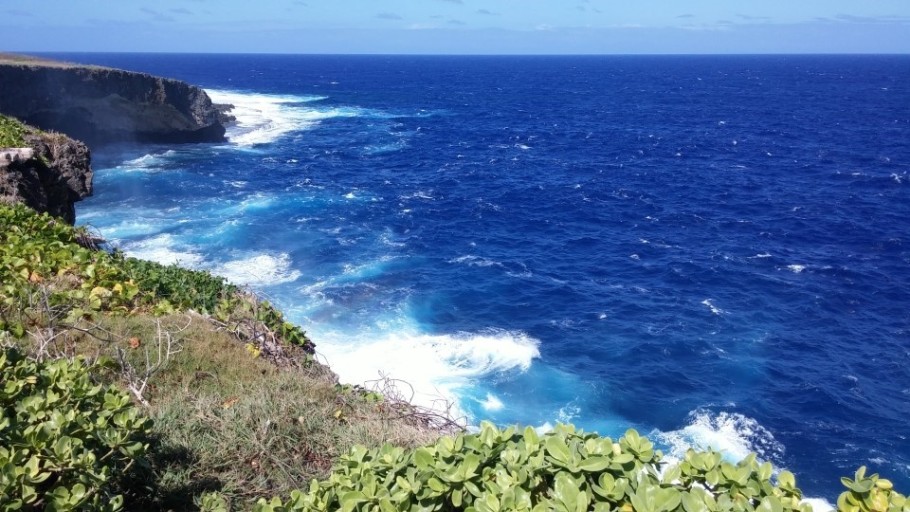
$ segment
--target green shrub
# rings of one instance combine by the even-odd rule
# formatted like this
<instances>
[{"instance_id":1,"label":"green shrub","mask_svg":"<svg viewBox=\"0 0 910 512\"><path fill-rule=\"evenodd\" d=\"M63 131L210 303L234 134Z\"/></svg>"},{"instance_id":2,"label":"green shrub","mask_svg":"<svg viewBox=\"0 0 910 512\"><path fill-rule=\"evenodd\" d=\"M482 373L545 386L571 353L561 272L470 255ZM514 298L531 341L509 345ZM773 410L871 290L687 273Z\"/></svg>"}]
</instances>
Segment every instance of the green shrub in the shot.
<instances>
[{"instance_id":1,"label":"green shrub","mask_svg":"<svg viewBox=\"0 0 910 512\"><path fill-rule=\"evenodd\" d=\"M117 493L118 479L138 463L142 465L147 448L143 441L152 423L134 407L126 392L93 384L84 361L57 360L44 363L28 360L15 350L5 349L0 355L0 481L0 510L87 510L112 511L122 508L123 496Z\"/></svg>"},{"instance_id":2,"label":"green shrub","mask_svg":"<svg viewBox=\"0 0 910 512\"><path fill-rule=\"evenodd\" d=\"M563 425L540 437L531 427L520 433L513 428L502 431L486 422L478 433L442 438L436 445L407 452L390 446L370 451L358 447L342 458L327 481L313 481L307 491L294 491L286 501L261 499L253 510L260 512L320 511L457 511L480 512L516 511L601 512L811 512L790 472L782 471L774 479L771 463L758 464L754 454L734 465L721 459L720 453L688 451L682 461L667 469L651 442L631 429L616 442ZM843 479L850 490L840 497L839 509L845 512L910 512L908 502L875 475L865 479L862 469L854 480Z\"/></svg>"},{"instance_id":3,"label":"green shrub","mask_svg":"<svg viewBox=\"0 0 910 512\"><path fill-rule=\"evenodd\" d=\"M839 496L837 507L840 512L910 512L910 501L903 495L894 491L892 483L888 480L879 478L879 474L874 474L868 477L865 476L866 469L864 465L855 474L852 480L845 477L841 479L842 484L848 489Z\"/></svg>"},{"instance_id":4,"label":"green shrub","mask_svg":"<svg viewBox=\"0 0 910 512\"><path fill-rule=\"evenodd\" d=\"M137 283L141 291L159 300L166 300L177 310L193 309L203 313L214 313L221 300L234 295L240 291L236 287L229 284L222 278L203 271L195 271L182 268L175 265L167 266L153 262L131 258L124 258L119 261L125 272Z\"/></svg>"},{"instance_id":5,"label":"green shrub","mask_svg":"<svg viewBox=\"0 0 910 512\"><path fill-rule=\"evenodd\" d=\"M0 115L0 148L23 147L26 145L23 137L26 132L25 126L17 120L8 116Z\"/></svg>"},{"instance_id":6,"label":"green shrub","mask_svg":"<svg viewBox=\"0 0 910 512\"><path fill-rule=\"evenodd\" d=\"M213 315L225 323L237 323L248 319L259 323L288 343L300 346L312 354L313 344L299 327L286 322L282 314L266 302L260 303L223 279L203 271L197 271L125 257L119 252L109 253L84 247L78 242L86 238L83 228L75 228L46 214L38 214L22 205L12 206L0 205L0 333L7 332L21 339L31 327L47 321L47 315L54 315L73 325L81 319L90 319L101 312L126 314L144 309L160 315L190 310Z\"/></svg>"}]
</instances>

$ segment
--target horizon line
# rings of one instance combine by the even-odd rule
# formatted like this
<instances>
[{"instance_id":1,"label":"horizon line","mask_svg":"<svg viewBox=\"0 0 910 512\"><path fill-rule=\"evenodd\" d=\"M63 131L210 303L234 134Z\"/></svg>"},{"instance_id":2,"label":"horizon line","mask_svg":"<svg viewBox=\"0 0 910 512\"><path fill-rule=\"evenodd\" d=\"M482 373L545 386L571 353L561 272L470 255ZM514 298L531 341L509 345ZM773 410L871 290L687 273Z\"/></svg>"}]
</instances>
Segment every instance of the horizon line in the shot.
<instances>
[{"instance_id":1,"label":"horizon line","mask_svg":"<svg viewBox=\"0 0 910 512\"><path fill-rule=\"evenodd\" d=\"M53 54L124 54L173 55L251 55L274 56L356 56L360 57L373 56L398 57L650 57L659 57L712 56L716 57L773 56L910 56L910 52L905 53L895 52L777 52L753 53L749 52L727 53L594 53L588 53L395 53L391 52L361 53L322 52L221 52L165 51L91 51L69 50L43 50L39 51L19 50L0 50L0 53L6 53L32 55Z\"/></svg>"}]
</instances>

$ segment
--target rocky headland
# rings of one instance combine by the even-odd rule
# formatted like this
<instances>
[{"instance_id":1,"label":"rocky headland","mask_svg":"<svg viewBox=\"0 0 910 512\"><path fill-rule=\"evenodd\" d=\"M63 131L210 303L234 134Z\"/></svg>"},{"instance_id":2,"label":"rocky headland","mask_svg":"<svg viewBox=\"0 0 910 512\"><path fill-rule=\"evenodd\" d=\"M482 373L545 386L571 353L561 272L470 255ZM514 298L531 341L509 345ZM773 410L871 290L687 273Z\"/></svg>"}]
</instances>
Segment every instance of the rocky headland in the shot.
<instances>
[{"instance_id":1,"label":"rocky headland","mask_svg":"<svg viewBox=\"0 0 910 512\"><path fill-rule=\"evenodd\" d=\"M43 130L59 131L92 145L120 142L167 143L222 142L225 134L224 123L231 119L224 111L228 106L216 106L201 88L176 80L135 72L103 67L72 64L19 55L0 54L0 113L12 116Z\"/></svg>"},{"instance_id":2,"label":"rocky headland","mask_svg":"<svg viewBox=\"0 0 910 512\"><path fill-rule=\"evenodd\" d=\"M71 225L75 222L75 202L92 195L92 173L90 151L85 144L58 133L45 132L0 115L0 203L14 204L21 203L39 212L46 212L63 219Z\"/></svg>"}]
</instances>

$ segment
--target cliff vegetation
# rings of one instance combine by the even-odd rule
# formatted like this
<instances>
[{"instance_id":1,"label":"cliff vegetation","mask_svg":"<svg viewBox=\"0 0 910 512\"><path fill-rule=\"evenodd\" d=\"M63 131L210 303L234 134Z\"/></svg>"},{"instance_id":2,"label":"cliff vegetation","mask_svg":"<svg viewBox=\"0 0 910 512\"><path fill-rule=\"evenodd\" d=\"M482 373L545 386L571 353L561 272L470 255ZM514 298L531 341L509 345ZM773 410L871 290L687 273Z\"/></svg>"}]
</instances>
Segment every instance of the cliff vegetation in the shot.
<instances>
[{"instance_id":1,"label":"cliff vegetation","mask_svg":"<svg viewBox=\"0 0 910 512\"><path fill-rule=\"evenodd\" d=\"M87 146L60 133L43 131L24 124L13 118L0 115L0 203L12 204L19 203L24 204L37 211L46 212L63 219L71 224L75 222L75 210L74 203L92 194L92 182L91 155Z\"/></svg>"},{"instance_id":2,"label":"cliff vegetation","mask_svg":"<svg viewBox=\"0 0 910 512\"><path fill-rule=\"evenodd\" d=\"M334 460L357 444L375 447L387 442L410 447L433 440L438 434L421 415L372 393L339 384L330 370L313 359L313 343L272 306L210 274L147 262L87 247L93 239L87 231L25 207L0 205L0 437L0 510L196 510L202 493L215 490L240 509L250 507L256 497L283 494L306 485L311 478L326 476Z\"/></svg>"}]
</instances>

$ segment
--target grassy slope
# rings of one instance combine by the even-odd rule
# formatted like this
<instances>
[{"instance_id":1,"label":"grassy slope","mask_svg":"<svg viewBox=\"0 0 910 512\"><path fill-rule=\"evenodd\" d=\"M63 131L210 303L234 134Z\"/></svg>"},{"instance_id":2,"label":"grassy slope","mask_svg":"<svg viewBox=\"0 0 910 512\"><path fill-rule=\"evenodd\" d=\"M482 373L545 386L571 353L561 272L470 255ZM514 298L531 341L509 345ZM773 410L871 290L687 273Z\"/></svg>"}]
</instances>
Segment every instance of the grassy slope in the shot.
<instances>
[{"instance_id":1,"label":"grassy slope","mask_svg":"<svg viewBox=\"0 0 910 512\"><path fill-rule=\"evenodd\" d=\"M124 360L97 379L121 385L140 383L145 372L170 345L172 354L150 380L141 396L155 425L151 475L134 484L126 510L192 510L194 499L207 490L219 490L243 509L254 497L282 494L307 485L309 479L326 475L337 456L356 444L376 447L388 441L405 447L425 443L439 436L406 410L338 385L330 370L312 360L310 342L297 330L298 346L280 337L281 316L265 304L208 274L131 260L79 247L80 230L21 207L0 207L0 344L14 344L39 357L69 357L78 354L117 361L120 352ZM256 319L277 316L279 321L266 324ZM196 312L217 309L218 318ZM141 378L129 378L129 368Z\"/></svg>"},{"instance_id":2,"label":"grassy slope","mask_svg":"<svg viewBox=\"0 0 910 512\"><path fill-rule=\"evenodd\" d=\"M11 148L24 147L26 144L23 137L26 132L25 125L13 118L0 114L0 148Z\"/></svg>"},{"instance_id":3,"label":"grassy slope","mask_svg":"<svg viewBox=\"0 0 910 512\"><path fill-rule=\"evenodd\" d=\"M30 55L0 52L0 65L30 66L41 67L49 67L66 69L75 68L102 69L110 69L102 66L78 64L62 61L58 61Z\"/></svg>"}]
</instances>

